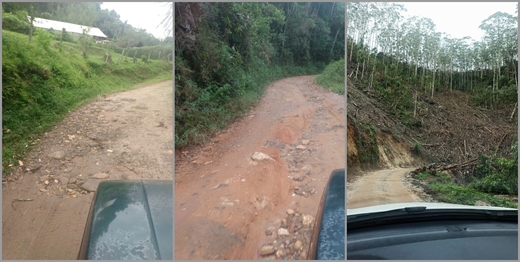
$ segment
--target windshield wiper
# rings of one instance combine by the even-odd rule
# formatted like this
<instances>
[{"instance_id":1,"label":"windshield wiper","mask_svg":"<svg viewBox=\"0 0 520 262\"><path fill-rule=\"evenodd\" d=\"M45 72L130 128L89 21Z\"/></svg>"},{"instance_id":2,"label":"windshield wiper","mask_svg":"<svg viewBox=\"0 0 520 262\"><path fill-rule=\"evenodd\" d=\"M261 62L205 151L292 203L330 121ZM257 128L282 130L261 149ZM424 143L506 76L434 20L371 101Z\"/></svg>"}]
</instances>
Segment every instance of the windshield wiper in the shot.
<instances>
[{"instance_id":1,"label":"windshield wiper","mask_svg":"<svg viewBox=\"0 0 520 262\"><path fill-rule=\"evenodd\" d=\"M498 210L476 209L467 208L459 209L450 208L442 209L429 209L423 206L419 206L415 207L408 207L386 211L352 215L349 215L347 210L347 228L351 229L356 228L370 226L408 222L431 221L451 219L456 220L460 219L471 220L482 220L505 221L518 221L518 210Z\"/></svg>"}]
</instances>

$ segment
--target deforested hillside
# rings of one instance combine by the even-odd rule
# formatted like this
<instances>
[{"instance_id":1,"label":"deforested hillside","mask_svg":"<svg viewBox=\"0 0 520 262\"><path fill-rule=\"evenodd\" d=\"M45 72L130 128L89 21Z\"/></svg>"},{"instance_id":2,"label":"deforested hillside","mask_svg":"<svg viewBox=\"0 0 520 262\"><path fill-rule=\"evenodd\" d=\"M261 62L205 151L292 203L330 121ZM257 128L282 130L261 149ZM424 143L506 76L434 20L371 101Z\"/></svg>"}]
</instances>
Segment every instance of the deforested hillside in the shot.
<instances>
[{"instance_id":1,"label":"deforested hillside","mask_svg":"<svg viewBox=\"0 0 520 262\"><path fill-rule=\"evenodd\" d=\"M349 181L353 181L368 170L399 167L416 167L410 178L438 201L469 204L482 203L509 206L516 206L507 199L515 199L518 191L517 172L517 82L517 17L508 13L498 12L491 15L479 25L485 36L479 41L454 38L435 30L435 25L431 19L417 17L405 18L399 15L405 8L401 5L390 3L349 3L348 7L352 26L348 30L347 52L348 152ZM369 10L381 10L377 15Z\"/></svg>"}]
</instances>

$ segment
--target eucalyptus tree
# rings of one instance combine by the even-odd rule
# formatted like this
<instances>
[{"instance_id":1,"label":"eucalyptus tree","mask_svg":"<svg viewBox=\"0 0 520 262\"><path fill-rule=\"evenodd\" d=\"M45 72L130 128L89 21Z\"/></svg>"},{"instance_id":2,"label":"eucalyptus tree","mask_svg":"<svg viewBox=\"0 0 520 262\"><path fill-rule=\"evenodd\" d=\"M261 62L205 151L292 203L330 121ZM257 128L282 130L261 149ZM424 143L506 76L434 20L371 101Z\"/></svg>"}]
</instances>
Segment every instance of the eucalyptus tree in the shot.
<instances>
[{"instance_id":1,"label":"eucalyptus tree","mask_svg":"<svg viewBox=\"0 0 520 262\"><path fill-rule=\"evenodd\" d=\"M430 83L431 96L433 99L435 87L435 78L438 68L441 63L439 60L440 56L441 40L441 35L438 31L425 36L425 43L424 47L425 57L426 62L423 68L431 70L432 75L432 79ZM425 72L428 70L423 70L423 78L425 74ZM427 85L422 84L425 86L425 90Z\"/></svg>"},{"instance_id":2,"label":"eucalyptus tree","mask_svg":"<svg viewBox=\"0 0 520 262\"><path fill-rule=\"evenodd\" d=\"M361 79L364 77L364 71L366 60L369 59L369 54L364 53L367 51L362 47L367 46L366 37L369 33L369 29L371 24L370 22L372 15L370 11L371 7L374 3L362 2L348 2L347 5L347 29L352 39L352 45L350 49L350 53L349 57L352 59L354 49L353 45L356 44L359 48L356 55L357 59L356 77L358 76L360 64L362 59Z\"/></svg>"},{"instance_id":3,"label":"eucalyptus tree","mask_svg":"<svg viewBox=\"0 0 520 262\"><path fill-rule=\"evenodd\" d=\"M487 45L490 50L491 61L493 69L493 82L492 86L493 94L495 94L499 88L499 83L501 76L501 68L508 53L507 49L508 45L508 35L515 35L508 32L508 28L514 28L514 18L512 15L502 12L496 12L481 23L480 28L485 31L485 34L483 40ZM493 95L493 103L495 100L495 95Z\"/></svg>"},{"instance_id":4,"label":"eucalyptus tree","mask_svg":"<svg viewBox=\"0 0 520 262\"><path fill-rule=\"evenodd\" d=\"M382 9L378 18L378 24L380 24L380 31L376 38L377 40L377 45L380 49L380 52L383 54L381 63L384 68L384 72L383 74L386 78L387 74L387 70L390 65L387 63L385 63L385 58L395 56L396 52L399 48L398 43L399 34L398 32L399 26L403 18L400 14L400 12L405 9L402 5L394 3L388 3L384 2L380 4ZM394 59L387 62L391 63L398 60ZM373 73L372 76L373 79Z\"/></svg>"}]
</instances>

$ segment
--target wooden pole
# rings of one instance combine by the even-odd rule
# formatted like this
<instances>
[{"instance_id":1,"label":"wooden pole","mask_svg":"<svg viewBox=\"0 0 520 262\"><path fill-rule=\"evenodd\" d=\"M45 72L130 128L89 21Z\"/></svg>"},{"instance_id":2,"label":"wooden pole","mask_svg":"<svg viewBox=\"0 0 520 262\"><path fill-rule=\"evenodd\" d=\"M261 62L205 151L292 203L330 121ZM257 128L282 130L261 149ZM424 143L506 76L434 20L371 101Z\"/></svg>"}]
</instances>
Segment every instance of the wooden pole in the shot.
<instances>
[{"instance_id":1,"label":"wooden pole","mask_svg":"<svg viewBox=\"0 0 520 262\"><path fill-rule=\"evenodd\" d=\"M62 28L60 39L60 48L62 43L64 32L65 32L65 28Z\"/></svg>"},{"instance_id":2,"label":"wooden pole","mask_svg":"<svg viewBox=\"0 0 520 262\"><path fill-rule=\"evenodd\" d=\"M121 58L119 58L117 63L120 63L122 60L124 56L125 50L123 49L122 53L120 57Z\"/></svg>"}]
</instances>

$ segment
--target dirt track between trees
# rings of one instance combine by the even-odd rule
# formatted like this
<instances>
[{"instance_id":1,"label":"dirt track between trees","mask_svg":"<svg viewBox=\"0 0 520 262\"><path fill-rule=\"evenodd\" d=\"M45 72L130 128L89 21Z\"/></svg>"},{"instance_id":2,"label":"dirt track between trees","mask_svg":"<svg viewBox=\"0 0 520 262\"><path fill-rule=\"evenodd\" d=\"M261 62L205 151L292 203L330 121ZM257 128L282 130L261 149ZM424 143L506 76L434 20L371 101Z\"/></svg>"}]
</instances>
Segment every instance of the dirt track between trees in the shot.
<instances>
[{"instance_id":1,"label":"dirt track between trees","mask_svg":"<svg viewBox=\"0 0 520 262\"><path fill-rule=\"evenodd\" d=\"M16 166L11 174L5 174L2 190L2 259L7 260L15 259L36 260L73 260L77 258L86 220L95 188L100 181L107 179L172 179L173 145L172 80L101 97L73 112L52 130L44 135L40 142L23 161L23 166ZM23 199L31 201L18 201Z\"/></svg>"},{"instance_id":2,"label":"dirt track between trees","mask_svg":"<svg viewBox=\"0 0 520 262\"><path fill-rule=\"evenodd\" d=\"M176 153L175 180L175 259L306 259L314 218L327 181L332 170L345 167L345 98L324 89L313 82L314 75L282 79L273 83L266 90L259 104L244 117L219 134L205 145ZM252 160L255 152L263 153L271 158L266 160Z\"/></svg>"},{"instance_id":3,"label":"dirt track between trees","mask_svg":"<svg viewBox=\"0 0 520 262\"><path fill-rule=\"evenodd\" d=\"M359 176L358 176L356 180L350 183L347 183L347 209L394 203L413 202L423 202L415 190L408 181L408 176L406 175L416 168L395 168L393 169L385 169L372 172Z\"/></svg>"}]
</instances>

